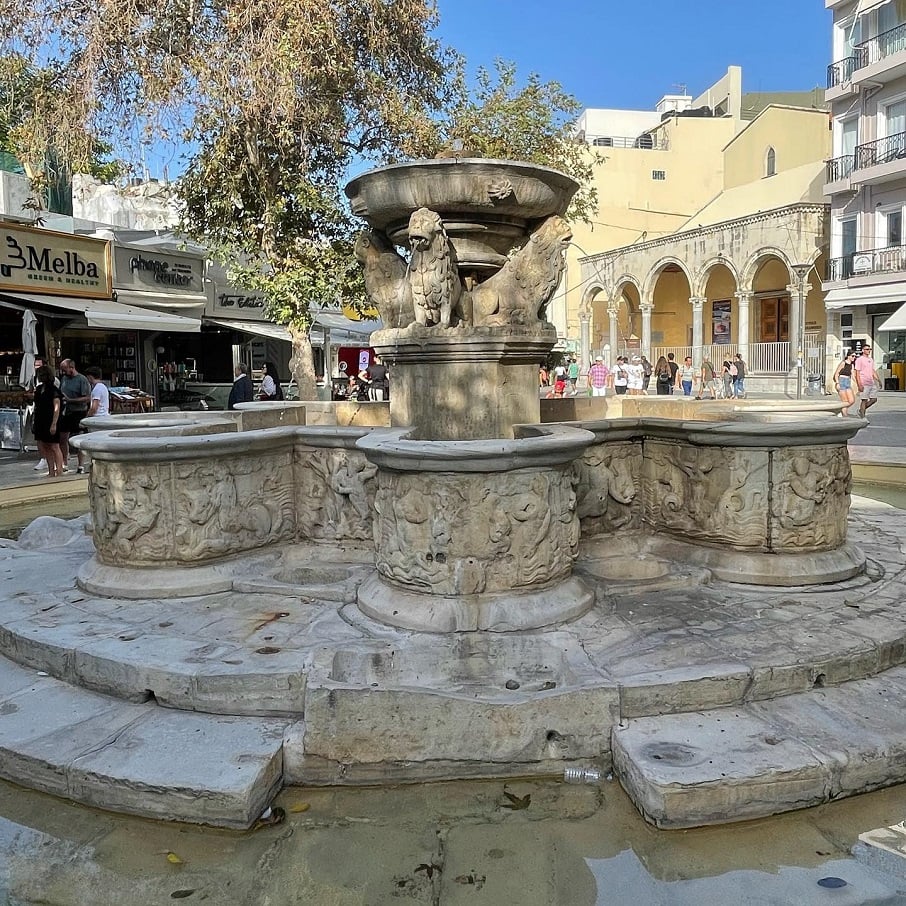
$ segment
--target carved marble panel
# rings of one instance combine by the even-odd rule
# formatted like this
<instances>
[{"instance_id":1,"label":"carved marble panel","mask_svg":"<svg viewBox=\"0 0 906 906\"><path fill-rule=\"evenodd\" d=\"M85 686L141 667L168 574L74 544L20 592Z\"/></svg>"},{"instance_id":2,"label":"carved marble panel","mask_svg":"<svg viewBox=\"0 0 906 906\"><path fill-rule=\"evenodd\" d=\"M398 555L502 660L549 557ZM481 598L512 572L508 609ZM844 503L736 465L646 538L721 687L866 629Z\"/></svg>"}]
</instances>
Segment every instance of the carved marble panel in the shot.
<instances>
[{"instance_id":1,"label":"carved marble panel","mask_svg":"<svg viewBox=\"0 0 906 906\"><path fill-rule=\"evenodd\" d=\"M173 542L173 526L170 518L171 488L168 464L129 462L111 462L98 459L93 462L89 494L93 526L93 537L99 561L112 565L153 565L172 558Z\"/></svg>"},{"instance_id":2,"label":"carved marble panel","mask_svg":"<svg viewBox=\"0 0 906 906\"><path fill-rule=\"evenodd\" d=\"M376 520L374 530L377 568L382 577L399 585L439 595L462 595L499 592L538 586L568 576L577 555L580 526L576 510L575 477L571 467L481 474L461 473L401 473L382 471L378 475L378 490L375 498Z\"/></svg>"},{"instance_id":3,"label":"carved marble panel","mask_svg":"<svg viewBox=\"0 0 906 906\"><path fill-rule=\"evenodd\" d=\"M666 532L690 541L720 544L739 549L765 550L768 546L767 521L769 494L769 455L767 451L747 448L708 447L664 441L646 440L643 467L646 519L653 530Z\"/></svg>"},{"instance_id":4,"label":"carved marble panel","mask_svg":"<svg viewBox=\"0 0 906 906\"><path fill-rule=\"evenodd\" d=\"M637 528L641 526L643 496L641 487L642 455L642 443L621 442L617 443L600 443L588 448L575 464L577 480L577 513L580 518L583 536L611 533L622 528Z\"/></svg>"},{"instance_id":5,"label":"carved marble panel","mask_svg":"<svg viewBox=\"0 0 906 906\"><path fill-rule=\"evenodd\" d=\"M224 457L195 461L176 461L172 465L175 492L173 506L175 559L183 563L197 563L293 539L295 532L293 495L292 454L289 450L272 455Z\"/></svg>"},{"instance_id":6,"label":"carved marble panel","mask_svg":"<svg viewBox=\"0 0 906 906\"><path fill-rule=\"evenodd\" d=\"M370 541L373 536L372 518L376 488L377 467L369 462L361 452L354 449L324 448L320 449L304 449L297 451L297 472L296 495L300 537L305 539L338 541L345 540Z\"/></svg>"},{"instance_id":7,"label":"carved marble panel","mask_svg":"<svg viewBox=\"0 0 906 906\"><path fill-rule=\"evenodd\" d=\"M771 536L773 549L780 551L800 550L805 551L834 549L846 541L847 518L850 504L851 470L848 451L845 445L833 446L797 447L779 450L774 453L773 468L774 490L771 511Z\"/></svg>"}]
</instances>

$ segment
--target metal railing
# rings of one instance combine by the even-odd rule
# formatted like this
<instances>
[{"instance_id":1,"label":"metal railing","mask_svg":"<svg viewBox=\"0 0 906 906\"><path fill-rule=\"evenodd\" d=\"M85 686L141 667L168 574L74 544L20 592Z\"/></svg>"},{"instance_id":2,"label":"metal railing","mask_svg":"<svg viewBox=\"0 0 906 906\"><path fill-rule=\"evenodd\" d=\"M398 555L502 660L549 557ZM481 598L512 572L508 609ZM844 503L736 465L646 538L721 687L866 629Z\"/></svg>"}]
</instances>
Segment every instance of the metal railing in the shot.
<instances>
[{"instance_id":1,"label":"metal railing","mask_svg":"<svg viewBox=\"0 0 906 906\"><path fill-rule=\"evenodd\" d=\"M825 279L829 281L845 280L851 277L875 274L894 273L906 271L906 246L894 245L883 248L859 251L827 260Z\"/></svg>"},{"instance_id":2,"label":"metal railing","mask_svg":"<svg viewBox=\"0 0 906 906\"><path fill-rule=\"evenodd\" d=\"M619 136L586 134L586 143L596 147L604 147L649 150L667 150L667 140L663 130L660 130L656 133L646 133L639 136Z\"/></svg>"},{"instance_id":3,"label":"metal railing","mask_svg":"<svg viewBox=\"0 0 906 906\"><path fill-rule=\"evenodd\" d=\"M853 72L856 67L857 56L855 54L833 63L827 67L827 76L826 87L829 89L851 81Z\"/></svg>"},{"instance_id":4,"label":"metal railing","mask_svg":"<svg viewBox=\"0 0 906 906\"><path fill-rule=\"evenodd\" d=\"M826 161L826 174L825 183L832 183L847 178L851 175L854 168L855 160L854 154L848 154Z\"/></svg>"},{"instance_id":5,"label":"metal railing","mask_svg":"<svg viewBox=\"0 0 906 906\"><path fill-rule=\"evenodd\" d=\"M859 69L871 64L876 63L893 54L906 49L906 22L899 25L855 46L854 51L855 60L854 68Z\"/></svg>"},{"instance_id":6,"label":"metal railing","mask_svg":"<svg viewBox=\"0 0 906 906\"><path fill-rule=\"evenodd\" d=\"M906 132L899 132L857 146L855 150L855 158L854 169L861 169L897 160L906 160Z\"/></svg>"}]
</instances>

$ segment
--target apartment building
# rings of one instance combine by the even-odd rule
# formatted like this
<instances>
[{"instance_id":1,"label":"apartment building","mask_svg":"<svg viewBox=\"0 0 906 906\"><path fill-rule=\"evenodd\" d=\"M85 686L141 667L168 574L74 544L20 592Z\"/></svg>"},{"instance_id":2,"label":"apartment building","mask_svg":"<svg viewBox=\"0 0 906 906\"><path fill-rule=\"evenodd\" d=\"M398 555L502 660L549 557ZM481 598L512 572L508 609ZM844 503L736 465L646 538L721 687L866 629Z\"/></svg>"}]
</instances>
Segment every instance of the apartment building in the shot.
<instances>
[{"instance_id":1,"label":"apartment building","mask_svg":"<svg viewBox=\"0 0 906 906\"><path fill-rule=\"evenodd\" d=\"M832 116L833 152L826 166L824 191L831 204L830 252L824 279L829 335L833 335L837 354L871 341L875 361L888 389L906 390L906 223L906 0L826 0L825 5L832 13L832 61L828 67L826 99Z\"/></svg>"}]
</instances>

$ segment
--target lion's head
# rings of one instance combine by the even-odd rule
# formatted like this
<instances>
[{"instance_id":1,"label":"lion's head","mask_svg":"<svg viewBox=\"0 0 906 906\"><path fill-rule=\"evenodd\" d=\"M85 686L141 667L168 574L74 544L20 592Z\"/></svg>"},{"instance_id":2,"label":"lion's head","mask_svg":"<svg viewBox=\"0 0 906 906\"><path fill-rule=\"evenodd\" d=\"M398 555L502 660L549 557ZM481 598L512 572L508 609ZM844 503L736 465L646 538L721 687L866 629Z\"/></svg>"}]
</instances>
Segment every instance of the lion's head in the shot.
<instances>
[{"instance_id":1,"label":"lion's head","mask_svg":"<svg viewBox=\"0 0 906 906\"><path fill-rule=\"evenodd\" d=\"M423 207L413 212L410 218L408 230L409 241L413 251L423 251L432 246L440 236L446 242L446 234L440 214Z\"/></svg>"}]
</instances>

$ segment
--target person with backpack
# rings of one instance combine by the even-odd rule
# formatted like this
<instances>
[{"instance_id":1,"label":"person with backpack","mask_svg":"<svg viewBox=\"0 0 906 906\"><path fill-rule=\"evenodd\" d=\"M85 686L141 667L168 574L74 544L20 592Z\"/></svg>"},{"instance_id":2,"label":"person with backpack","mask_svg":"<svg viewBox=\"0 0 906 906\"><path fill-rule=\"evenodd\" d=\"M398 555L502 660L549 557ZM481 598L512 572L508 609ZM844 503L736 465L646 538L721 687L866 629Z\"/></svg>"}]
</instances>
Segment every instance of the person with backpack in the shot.
<instances>
[{"instance_id":1,"label":"person with backpack","mask_svg":"<svg viewBox=\"0 0 906 906\"><path fill-rule=\"evenodd\" d=\"M666 356L661 355L658 359L654 367L654 373L656 376L656 395L669 395L671 391L672 376Z\"/></svg>"}]
</instances>

